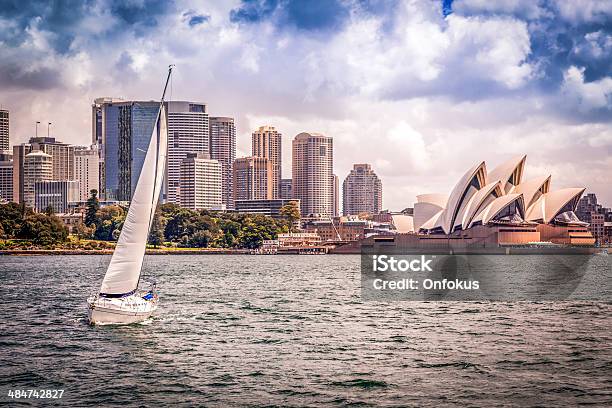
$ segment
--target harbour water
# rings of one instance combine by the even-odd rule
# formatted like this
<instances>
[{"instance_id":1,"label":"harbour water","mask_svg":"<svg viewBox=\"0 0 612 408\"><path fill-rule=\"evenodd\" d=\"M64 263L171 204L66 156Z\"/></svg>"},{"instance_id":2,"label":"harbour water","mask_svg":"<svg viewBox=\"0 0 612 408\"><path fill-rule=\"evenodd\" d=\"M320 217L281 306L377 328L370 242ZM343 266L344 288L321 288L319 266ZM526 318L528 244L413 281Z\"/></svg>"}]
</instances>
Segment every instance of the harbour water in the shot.
<instances>
[{"instance_id":1,"label":"harbour water","mask_svg":"<svg viewBox=\"0 0 612 408\"><path fill-rule=\"evenodd\" d=\"M156 276L161 302L156 317L144 324L121 327L88 327L86 320L86 297L98 290L108 256L0 256L0 403L93 406L233 405L268 406L437 406L453 404L476 406L542 406L588 404L612 406L612 306L609 299L603 302L363 302L360 294L360 256L148 256L145 261L146 278ZM9 389L65 389L61 400L10 400ZM597 270L608 283L612 277L607 260Z\"/></svg>"}]
</instances>

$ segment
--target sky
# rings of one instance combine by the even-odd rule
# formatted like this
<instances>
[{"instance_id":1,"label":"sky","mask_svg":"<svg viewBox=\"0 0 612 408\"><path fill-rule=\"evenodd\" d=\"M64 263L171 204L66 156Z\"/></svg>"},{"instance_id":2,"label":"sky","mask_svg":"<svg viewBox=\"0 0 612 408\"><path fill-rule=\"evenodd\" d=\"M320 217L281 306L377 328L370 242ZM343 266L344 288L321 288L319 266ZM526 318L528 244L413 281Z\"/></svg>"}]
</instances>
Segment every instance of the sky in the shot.
<instances>
[{"instance_id":1,"label":"sky","mask_svg":"<svg viewBox=\"0 0 612 408\"><path fill-rule=\"evenodd\" d=\"M334 138L335 171L342 182L354 163L370 163L383 182L383 207L396 211L413 205L417 194L450 191L463 172L485 160L489 169L512 157L527 153L526 178L552 174L552 188L585 187L598 195L600 202L612 207L612 1L584 0L448 0L440 1L348 0L255 0L211 1L117 0L47 1L4 0L0 12L0 105L11 112L11 145L27 141L35 133L34 122L52 122L51 135L67 143L89 144L91 140L91 103L95 97L109 96L140 100L159 99L169 63L176 65L170 89L172 99L207 102L210 115L234 116L237 124L238 157L250 154L250 133L261 125L274 125L283 135L283 177L291 178L291 139L302 131L321 132ZM38 133L46 135L46 125Z\"/></svg>"}]
</instances>

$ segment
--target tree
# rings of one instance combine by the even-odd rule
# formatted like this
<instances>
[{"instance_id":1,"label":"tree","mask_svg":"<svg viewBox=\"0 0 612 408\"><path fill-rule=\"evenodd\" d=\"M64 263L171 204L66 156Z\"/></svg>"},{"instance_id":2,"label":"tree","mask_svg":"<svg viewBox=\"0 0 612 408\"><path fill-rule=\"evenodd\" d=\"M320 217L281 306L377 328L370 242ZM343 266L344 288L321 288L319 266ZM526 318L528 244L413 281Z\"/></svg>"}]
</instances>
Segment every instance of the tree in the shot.
<instances>
[{"instance_id":1,"label":"tree","mask_svg":"<svg viewBox=\"0 0 612 408\"><path fill-rule=\"evenodd\" d=\"M44 214L33 214L26 217L24 221L18 237L25 239L30 239L33 243L46 246L66 241L68 234L68 230L57 216L48 216Z\"/></svg>"},{"instance_id":2,"label":"tree","mask_svg":"<svg viewBox=\"0 0 612 408\"><path fill-rule=\"evenodd\" d=\"M86 226L83 222L79 222L76 226L75 229L76 235L79 239L88 238L92 238L95 231L95 228Z\"/></svg>"},{"instance_id":3,"label":"tree","mask_svg":"<svg viewBox=\"0 0 612 408\"><path fill-rule=\"evenodd\" d=\"M31 208L13 202L7 203L9 204L0 205L0 224L4 231L4 235L8 238L13 238L17 236L21 229L23 221L25 217L32 214Z\"/></svg>"},{"instance_id":4,"label":"tree","mask_svg":"<svg viewBox=\"0 0 612 408\"><path fill-rule=\"evenodd\" d=\"M189 247L204 248L208 247L212 239L212 235L210 231L205 230L203 231L198 231L193 234L188 241Z\"/></svg>"},{"instance_id":5,"label":"tree","mask_svg":"<svg viewBox=\"0 0 612 408\"><path fill-rule=\"evenodd\" d=\"M299 207L296 201L290 201L282 207L279 212L282 217L288 222L291 233L295 230L296 225L299 221L301 216Z\"/></svg>"},{"instance_id":6,"label":"tree","mask_svg":"<svg viewBox=\"0 0 612 408\"><path fill-rule=\"evenodd\" d=\"M90 197L88 198L86 206L85 225L91 227L92 224L98 226L100 220L97 213L100 209L100 205L97 196L98 192L95 188L90 191Z\"/></svg>"},{"instance_id":7,"label":"tree","mask_svg":"<svg viewBox=\"0 0 612 408\"><path fill-rule=\"evenodd\" d=\"M162 213L160 207L158 207L154 215L151 226L151 229L149 233L148 242L156 248L162 245L164 241L165 219L163 218Z\"/></svg>"},{"instance_id":8,"label":"tree","mask_svg":"<svg viewBox=\"0 0 612 408\"><path fill-rule=\"evenodd\" d=\"M96 216L98 220L98 223L94 234L94 238L108 241L117 240L125 219L125 212L120 206L107 206L99 209Z\"/></svg>"},{"instance_id":9,"label":"tree","mask_svg":"<svg viewBox=\"0 0 612 408\"><path fill-rule=\"evenodd\" d=\"M50 204L49 204L44 211L45 215L49 216L53 216L55 213L53 206Z\"/></svg>"}]
</instances>

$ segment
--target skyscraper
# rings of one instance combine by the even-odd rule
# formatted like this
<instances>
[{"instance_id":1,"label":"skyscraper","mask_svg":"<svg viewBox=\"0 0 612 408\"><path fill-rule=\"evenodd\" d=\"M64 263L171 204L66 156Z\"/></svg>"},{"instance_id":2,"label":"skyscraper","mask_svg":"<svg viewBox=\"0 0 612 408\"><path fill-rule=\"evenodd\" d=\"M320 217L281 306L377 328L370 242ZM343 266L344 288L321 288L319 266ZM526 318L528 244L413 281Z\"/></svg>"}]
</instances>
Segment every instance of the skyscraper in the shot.
<instances>
[{"instance_id":1,"label":"skyscraper","mask_svg":"<svg viewBox=\"0 0 612 408\"><path fill-rule=\"evenodd\" d=\"M210 137L209 120L205 104L181 101L171 101L167 103L168 127L168 161L166 182L167 188L166 202L180 204L181 170L181 166L188 153L204 153L208 158L210 151Z\"/></svg>"},{"instance_id":2,"label":"skyscraper","mask_svg":"<svg viewBox=\"0 0 612 408\"><path fill-rule=\"evenodd\" d=\"M13 146L13 201L17 203L24 203L24 172L25 156L32 151L31 145L24 143Z\"/></svg>"},{"instance_id":3,"label":"skyscraper","mask_svg":"<svg viewBox=\"0 0 612 408\"><path fill-rule=\"evenodd\" d=\"M252 156L260 157L264 157L270 160L272 165L272 198L275 199L280 198L280 184L281 176L282 154L282 134L277 131L273 126L261 126L258 130L252 133Z\"/></svg>"},{"instance_id":4,"label":"skyscraper","mask_svg":"<svg viewBox=\"0 0 612 408\"><path fill-rule=\"evenodd\" d=\"M61 181L70 180L74 180L74 146L58 141L52 137L35 137L30 139L29 143L32 151L41 151L51 156L52 158L52 180Z\"/></svg>"},{"instance_id":5,"label":"skyscraper","mask_svg":"<svg viewBox=\"0 0 612 408\"><path fill-rule=\"evenodd\" d=\"M25 196L25 167L26 157L29 153L39 151L51 156L51 175L50 180L65 181L70 180L74 180L74 146L69 145L58 141L54 138L50 137L32 137L29 143L23 143L19 145L13 146L13 201L20 203L26 202L29 205L33 205L33 190L29 192L29 202ZM33 183L30 187L33 189Z\"/></svg>"},{"instance_id":6,"label":"skyscraper","mask_svg":"<svg viewBox=\"0 0 612 408\"><path fill-rule=\"evenodd\" d=\"M283 199L291 199L293 198L292 189L292 179L281 179L279 185L279 190L280 198Z\"/></svg>"},{"instance_id":7,"label":"skyscraper","mask_svg":"<svg viewBox=\"0 0 612 408\"><path fill-rule=\"evenodd\" d=\"M223 204L229 209L233 208L233 190L234 186L233 175L233 165L236 154L236 131L234 119L230 117L210 117L210 158L219 161L222 167L222 196Z\"/></svg>"},{"instance_id":8,"label":"skyscraper","mask_svg":"<svg viewBox=\"0 0 612 408\"><path fill-rule=\"evenodd\" d=\"M5 152L0 151L0 202L4 202L13 201L13 167L12 154Z\"/></svg>"},{"instance_id":9,"label":"skyscraper","mask_svg":"<svg viewBox=\"0 0 612 408\"><path fill-rule=\"evenodd\" d=\"M234 200L249 200L272 199L272 164L269 159L261 157L245 157L234 160L233 172L234 184Z\"/></svg>"},{"instance_id":10,"label":"skyscraper","mask_svg":"<svg viewBox=\"0 0 612 408\"><path fill-rule=\"evenodd\" d=\"M303 216L316 215L324 217L333 216L334 206L333 167L333 138L317 133L310 133L302 132L295 137L292 144L292 168L293 198L300 199L301 205L301 212Z\"/></svg>"},{"instance_id":11,"label":"skyscraper","mask_svg":"<svg viewBox=\"0 0 612 408\"><path fill-rule=\"evenodd\" d=\"M35 183L42 181L51 181L53 172L52 156L41 151L36 150L29 153L24 157L23 176L23 202L30 207L35 207Z\"/></svg>"},{"instance_id":12,"label":"skyscraper","mask_svg":"<svg viewBox=\"0 0 612 408\"><path fill-rule=\"evenodd\" d=\"M133 193L137 183L159 110L159 103L154 101L143 102L135 101L125 101L109 98L97 98L92 106L94 119L92 140L100 146L101 167L100 180L100 196L105 200L129 201Z\"/></svg>"},{"instance_id":13,"label":"skyscraper","mask_svg":"<svg viewBox=\"0 0 612 408\"><path fill-rule=\"evenodd\" d=\"M99 159L97 147L98 146L94 145L90 147L81 146L75 147L74 156L74 166L75 178L79 183L79 192L78 201L84 202L89 198L91 189L99 190Z\"/></svg>"},{"instance_id":14,"label":"skyscraper","mask_svg":"<svg viewBox=\"0 0 612 408\"><path fill-rule=\"evenodd\" d=\"M218 210L223 209L222 196L222 168L219 161L210 159L207 153L188 153L181 163L180 174L180 193L179 197L180 205L187 208L195 210L205 209Z\"/></svg>"},{"instance_id":15,"label":"skyscraper","mask_svg":"<svg viewBox=\"0 0 612 408\"><path fill-rule=\"evenodd\" d=\"M378 214L382 208L382 185L380 180L369 164L354 164L353 168L344 180L343 187L343 214L348 215L357 215L361 213Z\"/></svg>"},{"instance_id":16,"label":"skyscraper","mask_svg":"<svg viewBox=\"0 0 612 408\"><path fill-rule=\"evenodd\" d=\"M0 110L0 151L7 150L9 149L9 110Z\"/></svg>"},{"instance_id":17,"label":"skyscraper","mask_svg":"<svg viewBox=\"0 0 612 408\"><path fill-rule=\"evenodd\" d=\"M98 186L99 197L104 197L106 184L105 179L106 172L105 169L105 131L107 119L106 116L106 107L115 103L126 102L120 98L104 97L94 99L92 106L92 144L97 146L99 158L99 188Z\"/></svg>"}]
</instances>

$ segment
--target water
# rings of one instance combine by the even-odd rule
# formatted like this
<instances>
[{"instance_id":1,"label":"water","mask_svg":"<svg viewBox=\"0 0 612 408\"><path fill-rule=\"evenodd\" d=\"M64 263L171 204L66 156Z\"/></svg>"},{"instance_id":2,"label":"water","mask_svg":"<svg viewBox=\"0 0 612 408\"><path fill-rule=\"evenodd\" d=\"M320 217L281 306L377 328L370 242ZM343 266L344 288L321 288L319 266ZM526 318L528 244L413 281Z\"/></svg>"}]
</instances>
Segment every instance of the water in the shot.
<instances>
[{"instance_id":1,"label":"water","mask_svg":"<svg viewBox=\"0 0 612 408\"><path fill-rule=\"evenodd\" d=\"M103 257L91 256L0 257L0 403L17 403L7 397L8 389L66 389L61 400L37 401L45 405L180 405L373 406L436 406L454 404L478 406L612 404L612 304L599 302L504 303L415 302L365 303L360 300L359 256L147 256L146 267L156 275L161 302L157 317L145 324L120 327L91 327L86 324L86 295L96 292L101 281Z\"/></svg>"}]
</instances>

